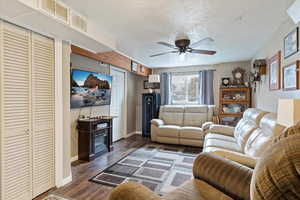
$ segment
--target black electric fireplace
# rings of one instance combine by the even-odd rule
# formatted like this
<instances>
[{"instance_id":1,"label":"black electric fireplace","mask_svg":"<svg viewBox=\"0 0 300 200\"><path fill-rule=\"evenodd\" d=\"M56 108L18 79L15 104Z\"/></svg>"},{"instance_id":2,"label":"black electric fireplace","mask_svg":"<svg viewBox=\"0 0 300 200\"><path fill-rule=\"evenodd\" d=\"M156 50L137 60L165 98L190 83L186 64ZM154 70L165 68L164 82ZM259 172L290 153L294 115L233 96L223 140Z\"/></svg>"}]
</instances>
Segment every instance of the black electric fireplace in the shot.
<instances>
[{"instance_id":1,"label":"black electric fireplace","mask_svg":"<svg viewBox=\"0 0 300 200\"><path fill-rule=\"evenodd\" d=\"M83 119L79 119L78 122L78 127L77 125L79 137L78 138L78 151L79 160L82 160L89 161L107 152L112 150L112 118L108 117L95 117L97 118Z\"/></svg>"},{"instance_id":2,"label":"black electric fireplace","mask_svg":"<svg viewBox=\"0 0 300 200\"><path fill-rule=\"evenodd\" d=\"M107 152L108 150L107 146L108 136L108 129L104 129L94 134L93 135L93 143L92 141L93 148L92 146L91 150L94 149L94 153L97 154L101 153L102 152Z\"/></svg>"}]
</instances>

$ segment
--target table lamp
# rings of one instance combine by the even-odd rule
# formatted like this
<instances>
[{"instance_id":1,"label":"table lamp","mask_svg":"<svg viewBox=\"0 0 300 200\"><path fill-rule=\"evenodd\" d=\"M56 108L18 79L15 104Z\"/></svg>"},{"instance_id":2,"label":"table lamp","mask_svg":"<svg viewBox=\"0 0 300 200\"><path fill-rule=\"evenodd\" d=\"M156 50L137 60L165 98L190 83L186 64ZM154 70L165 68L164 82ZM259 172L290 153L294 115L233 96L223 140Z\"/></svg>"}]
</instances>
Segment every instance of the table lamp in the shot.
<instances>
[{"instance_id":1,"label":"table lamp","mask_svg":"<svg viewBox=\"0 0 300 200\"><path fill-rule=\"evenodd\" d=\"M158 74L152 74L154 75L149 75L148 81L150 82L148 83L152 83L152 88L148 88L150 89L150 93L152 93L152 89L154 89L154 93L155 93L155 89L159 89L160 77L160 75Z\"/></svg>"}]
</instances>

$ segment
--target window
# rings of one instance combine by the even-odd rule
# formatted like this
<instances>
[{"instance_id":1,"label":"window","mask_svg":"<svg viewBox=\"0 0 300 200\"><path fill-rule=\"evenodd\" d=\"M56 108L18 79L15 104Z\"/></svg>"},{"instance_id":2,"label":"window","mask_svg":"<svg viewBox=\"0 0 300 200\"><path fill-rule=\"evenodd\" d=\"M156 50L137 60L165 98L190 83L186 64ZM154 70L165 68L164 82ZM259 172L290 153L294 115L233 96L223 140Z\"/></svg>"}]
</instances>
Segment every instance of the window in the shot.
<instances>
[{"instance_id":1,"label":"window","mask_svg":"<svg viewBox=\"0 0 300 200\"><path fill-rule=\"evenodd\" d=\"M171 92L171 96L170 94L172 104L198 104L199 100L199 77L198 73L189 73L191 74L183 73L173 73L171 77L171 88L170 86Z\"/></svg>"}]
</instances>

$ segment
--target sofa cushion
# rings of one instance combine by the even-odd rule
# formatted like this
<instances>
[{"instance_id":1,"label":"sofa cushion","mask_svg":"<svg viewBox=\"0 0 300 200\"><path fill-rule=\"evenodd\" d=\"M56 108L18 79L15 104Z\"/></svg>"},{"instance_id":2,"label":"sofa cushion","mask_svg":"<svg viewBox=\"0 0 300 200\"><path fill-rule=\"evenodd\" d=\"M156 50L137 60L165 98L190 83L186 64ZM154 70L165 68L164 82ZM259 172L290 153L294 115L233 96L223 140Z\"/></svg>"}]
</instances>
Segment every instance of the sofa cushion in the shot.
<instances>
[{"instance_id":1,"label":"sofa cushion","mask_svg":"<svg viewBox=\"0 0 300 200\"><path fill-rule=\"evenodd\" d=\"M266 151L264 155L257 164L255 168L251 183L251 196L256 200L265 200L269 199L276 200L283 199L290 200L294 200L299 199L300 195L300 188L299 190L300 182L300 135L291 135L286 138L284 138L277 143Z\"/></svg>"},{"instance_id":2,"label":"sofa cushion","mask_svg":"<svg viewBox=\"0 0 300 200\"><path fill-rule=\"evenodd\" d=\"M174 137L178 138L179 136L179 134L181 127L173 125L164 125L159 127L159 133L158 131L157 136L170 137Z\"/></svg>"},{"instance_id":3,"label":"sofa cushion","mask_svg":"<svg viewBox=\"0 0 300 200\"><path fill-rule=\"evenodd\" d=\"M238 146L236 142L232 142L223 140L215 139L205 139L204 148L211 147L217 147L217 148L230 150L238 152L242 152L241 148Z\"/></svg>"},{"instance_id":4,"label":"sofa cushion","mask_svg":"<svg viewBox=\"0 0 300 200\"><path fill-rule=\"evenodd\" d=\"M166 125L173 125L182 126L183 124L184 106L167 105L165 106L161 106L160 109L160 119L162 119Z\"/></svg>"},{"instance_id":5,"label":"sofa cushion","mask_svg":"<svg viewBox=\"0 0 300 200\"><path fill-rule=\"evenodd\" d=\"M222 151L232 153L244 153L240 151L236 151L222 148L218 147L205 147L203 150L203 152L209 152L213 153L218 151Z\"/></svg>"},{"instance_id":6,"label":"sofa cushion","mask_svg":"<svg viewBox=\"0 0 300 200\"><path fill-rule=\"evenodd\" d=\"M203 123L207 122L208 121L212 119L208 119L208 106L206 105L194 105L192 106L185 106L183 124L183 126L190 126L201 127Z\"/></svg>"},{"instance_id":7,"label":"sofa cushion","mask_svg":"<svg viewBox=\"0 0 300 200\"><path fill-rule=\"evenodd\" d=\"M204 138L204 136L202 128L194 127L182 127L179 134L180 138L195 139L199 139L203 140Z\"/></svg>"},{"instance_id":8,"label":"sofa cushion","mask_svg":"<svg viewBox=\"0 0 300 200\"><path fill-rule=\"evenodd\" d=\"M243 117L238 123L236 127L234 132L234 136L236 139L238 144L243 151L248 139L253 131L257 128L258 128L260 121L262 118L266 113L259 109L253 108L249 108L244 112Z\"/></svg>"},{"instance_id":9,"label":"sofa cushion","mask_svg":"<svg viewBox=\"0 0 300 200\"><path fill-rule=\"evenodd\" d=\"M167 194L163 197L166 200L232 200L232 198L231 198L207 183L198 179L193 179L189 181L188 181L182 185L183 186L177 188L173 191Z\"/></svg>"},{"instance_id":10,"label":"sofa cushion","mask_svg":"<svg viewBox=\"0 0 300 200\"><path fill-rule=\"evenodd\" d=\"M214 133L216 133L228 136L234 136L235 127L223 125L214 124L210 126L209 132Z\"/></svg>"},{"instance_id":11,"label":"sofa cushion","mask_svg":"<svg viewBox=\"0 0 300 200\"><path fill-rule=\"evenodd\" d=\"M204 140L200 139L193 139L179 138L179 144L184 145L198 147L203 147Z\"/></svg>"},{"instance_id":12,"label":"sofa cushion","mask_svg":"<svg viewBox=\"0 0 300 200\"><path fill-rule=\"evenodd\" d=\"M244 150L244 148L248 139L253 131L258 128L257 124L253 120L246 118L242 118L238 123L235 129L234 136L236 140L238 145L239 145L240 149Z\"/></svg>"},{"instance_id":13,"label":"sofa cushion","mask_svg":"<svg viewBox=\"0 0 300 200\"><path fill-rule=\"evenodd\" d=\"M236 142L235 138L230 136L226 136L221 134L213 133L208 133L205 137L205 139L216 139L223 140L231 142Z\"/></svg>"},{"instance_id":14,"label":"sofa cushion","mask_svg":"<svg viewBox=\"0 0 300 200\"><path fill-rule=\"evenodd\" d=\"M260 121L265 114L267 114L267 112L265 112L259 109L255 108L248 108L243 114L243 118L246 118L252 120L258 125L259 125Z\"/></svg>"},{"instance_id":15,"label":"sofa cushion","mask_svg":"<svg viewBox=\"0 0 300 200\"><path fill-rule=\"evenodd\" d=\"M253 157L261 157L269 146L271 145L274 139L275 138L283 131L285 127L278 124L277 123L277 115L274 113L270 113L265 115L262 119L260 123L260 127L253 132L249 138L245 146L245 154L246 154Z\"/></svg>"}]
</instances>

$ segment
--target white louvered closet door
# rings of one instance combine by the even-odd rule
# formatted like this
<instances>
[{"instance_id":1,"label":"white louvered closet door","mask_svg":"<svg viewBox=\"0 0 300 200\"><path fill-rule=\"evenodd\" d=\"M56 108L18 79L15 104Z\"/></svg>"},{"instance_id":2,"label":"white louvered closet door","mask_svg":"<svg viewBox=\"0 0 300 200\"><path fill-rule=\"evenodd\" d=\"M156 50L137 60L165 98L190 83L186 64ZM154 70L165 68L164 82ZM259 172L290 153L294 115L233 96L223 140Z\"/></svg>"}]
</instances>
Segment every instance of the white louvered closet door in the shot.
<instances>
[{"instance_id":1,"label":"white louvered closet door","mask_svg":"<svg viewBox=\"0 0 300 200\"><path fill-rule=\"evenodd\" d=\"M31 48L31 39L30 32L26 30L4 22L0 22L0 29L1 37L0 44L1 54L0 59L1 87L1 163L1 200L24 200L31 199L32 195L32 174L31 141L31 109L30 88Z\"/></svg>"},{"instance_id":2,"label":"white louvered closet door","mask_svg":"<svg viewBox=\"0 0 300 200\"><path fill-rule=\"evenodd\" d=\"M37 34L32 33L32 107L33 111L32 113L33 117L32 124L33 129L32 133L33 143L33 197L35 197L55 186L55 137L54 139L55 131L55 72L54 68L55 64L54 51L54 42L53 40Z\"/></svg>"}]
</instances>

